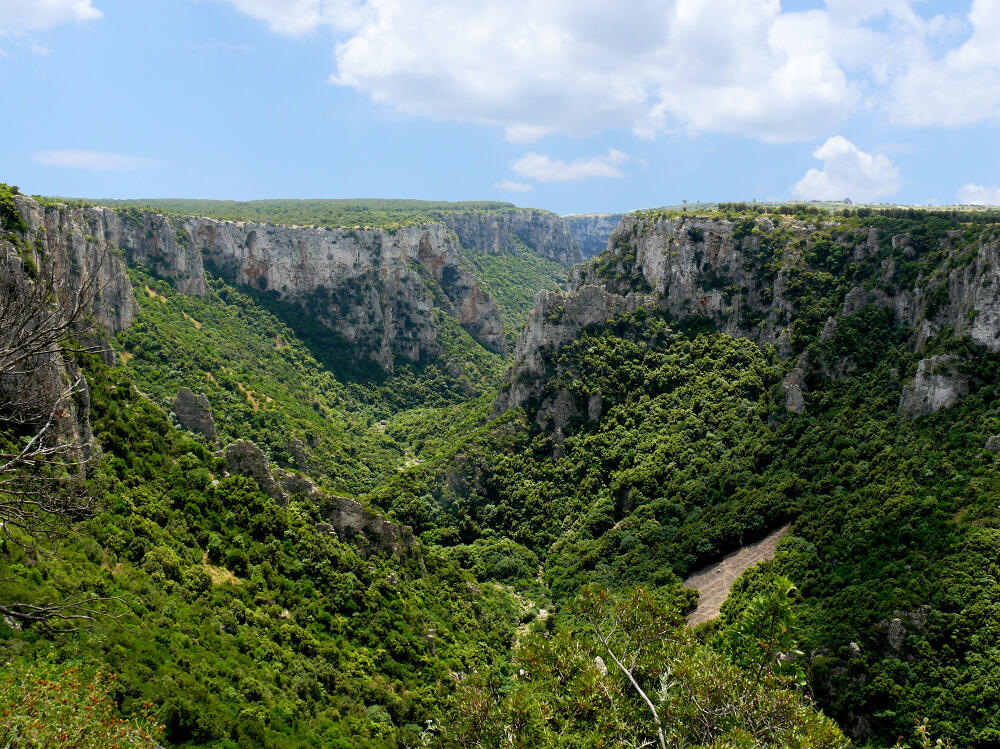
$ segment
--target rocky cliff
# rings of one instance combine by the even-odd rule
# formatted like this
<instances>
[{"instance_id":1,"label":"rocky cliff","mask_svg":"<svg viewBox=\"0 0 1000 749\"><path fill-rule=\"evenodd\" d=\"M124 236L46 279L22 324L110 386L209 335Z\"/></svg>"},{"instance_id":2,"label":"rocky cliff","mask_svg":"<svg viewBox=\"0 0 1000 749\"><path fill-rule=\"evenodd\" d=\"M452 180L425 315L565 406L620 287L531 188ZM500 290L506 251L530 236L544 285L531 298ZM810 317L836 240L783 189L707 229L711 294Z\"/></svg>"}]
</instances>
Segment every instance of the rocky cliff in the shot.
<instances>
[{"instance_id":1,"label":"rocky cliff","mask_svg":"<svg viewBox=\"0 0 1000 749\"><path fill-rule=\"evenodd\" d=\"M542 256L568 266L581 261L584 257L566 222L558 215L545 211L529 209L508 209L496 211L443 212L435 217L455 232L462 246L468 249L494 254L514 251L515 242L519 241Z\"/></svg>"},{"instance_id":2,"label":"rocky cliff","mask_svg":"<svg viewBox=\"0 0 1000 749\"><path fill-rule=\"evenodd\" d=\"M574 239L580 248L584 259L588 259L602 252L606 247L611 236L626 214L605 214L577 214L567 215L563 217Z\"/></svg>"},{"instance_id":3,"label":"rocky cliff","mask_svg":"<svg viewBox=\"0 0 1000 749\"><path fill-rule=\"evenodd\" d=\"M1000 352L1000 236L991 225L947 226L923 225L919 234L893 234L857 221L823 220L807 221L786 217L701 217L642 211L623 218L602 255L571 269L568 293L541 293L516 349L515 363L495 405L498 413L542 395L534 385L552 351L582 328L606 321L637 306L661 310L676 320L695 319L705 321L733 336L774 344L783 359L797 358L812 342L831 337L839 321L871 307L888 311L918 352L937 336L965 337L993 352ZM936 359L919 368L900 405L901 414L911 417L953 404L968 388L961 375L947 374ZM800 360L784 388L793 411L803 411L806 359ZM852 363L815 361L814 367L831 377Z\"/></svg>"},{"instance_id":4,"label":"rocky cliff","mask_svg":"<svg viewBox=\"0 0 1000 749\"><path fill-rule=\"evenodd\" d=\"M20 320L34 330L43 330L55 320L75 318L77 322L69 329L81 344L99 352L109 364L115 359L107 339L130 325L138 310L123 259L115 252L115 215L102 207L69 211L51 210L21 196L13 197L21 222L0 231L0 280L3 284L1 305L6 322ZM49 348L0 374L0 409L17 413L21 421L39 428L55 407L55 422L59 440L81 446L84 453L90 453L89 394L86 381L79 373L71 353ZM5 344L17 339L17 331L3 330L0 335ZM62 395L76 382L73 397L61 401ZM80 300L83 306L79 315L70 312ZM82 323L90 317L96 324L90 328ZM34 316L25 312L35 306L38 311Z\"/></svg>"},{"instance_id":5,"label":"rocky cliff","mask_svg":"<svg viewBox=\"0 0 1000 749\"><path fill-rule=\"evenodd\" d=\"M274 295L304 308L334 336L351 346L352 353L392 370L395 358L414 361L440 352L431 309L441 306L486 348L500 353L505 349L505 337L499 311L472 274L462 266L455 235L442 224L431 223L392 230L305 228L225 221L193 217L169 217L146 211L41 204L26 197L17 197L17 206L27 225L24 240L60 265L86 274L93 268L100 291L94 305L95 317L111 334L129 326L137 310L123 260L144 266L189 296L206 294L205 262L229 280Z\"/></svg>"},{"instance_id":6,"label":"rocky cliff","mask_svg":"<svg viewBox=\"0 0 1000 749\"><path fill-rule=\"evenodd\" d=\"M504 350L504 333L499 311L471 273L462 268L453 235L441 224L414 225L393 230L301 228L194 218L179 219L179 231L225 278L301 305L334 334L349 342L359 353L391 371L396 356L413 362L439 351L431 310L435 305L444 307L483 346L498 353Z\"/></svg>"}]
</instances>

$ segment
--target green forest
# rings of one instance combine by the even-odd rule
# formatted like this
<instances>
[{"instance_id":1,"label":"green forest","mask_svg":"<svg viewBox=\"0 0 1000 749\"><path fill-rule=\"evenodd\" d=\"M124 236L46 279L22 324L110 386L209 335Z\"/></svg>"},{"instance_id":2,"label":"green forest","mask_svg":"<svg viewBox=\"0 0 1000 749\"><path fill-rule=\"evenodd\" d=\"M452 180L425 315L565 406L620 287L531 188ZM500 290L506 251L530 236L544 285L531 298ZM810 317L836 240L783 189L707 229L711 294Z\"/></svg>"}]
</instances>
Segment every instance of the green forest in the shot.
<instances>
[{"instance_id":1,"label":"green forest","mask_svg":"<svg viewBox=\"0 0 1000 749\"><path fill-rule=\"evenodd\" d=\"M998 214L857 208L820 214L799 206L718 205L715 211L652 211L639 214L584 271L610 293L645 295L645 302L574 330L561 345L541 347L542 371L523 376L512 358L487 351L441 307L433 310L440 355L377 372L358 366L348 345L315 322L307 309L209 271L205 296L187 296L140 264L126 270L139 313L126 329L107 337L87 310L51 334L59 352L32 348L32 362L85 377L87 402L74 390L72 414L87 413L94 449L84 462L57 447L29 463L37 422L19 416L19 333L0 330L0 660L0 746L355 747L926 747L986 748L1000 743L1000 474L991 439L1000 434L999 355L973 340L951 294L960 276L991 273L1000 231ZM297 225L392 227L451 211L503 211L511 204L404 201L175 201L102 201L105 205ZM640 239L668 221L680 222L675 241L700 250L713 226L726 225L744 267L710 269L699 256L697 292L724 300L717 315L675 312L641 270ZM511 353L540 290L566 287L567 270L522 244L498 255L462 247L461 259L499 306ZM719 618L692 628L685 623L698 595L682 583L690 574L788 524L774 557L739 576ZM45 285L47 257L28 241L12 188L0 187L5 267L0 316ZM934 412L901 418L901 395L933 355L943 377L961 377L964 397ZM392 525L394 537L331 532L330 520L348 500ZM213 439L184 428L173 408L182 386L207 397L217 433ZM228 461L226 447L252 439L284 487L279 493ZM39 491L86 498L83 511L60 518L60 504L24 511ZM786 378L800 366L805 408L787 409ZM921 334L889 303L914 289L908 303L928 329ZM497 397L520 387L531 395L502 413ZM558 397L574 405L561 426L546 409ZM764 333L777 324L790 331L781 346ZM564 325L561 309L547 312L550 326ZM787 306L773 306L773 288L781 288ZM44 329L42 313L25 330Z\"/></svg>"}]
</instances>

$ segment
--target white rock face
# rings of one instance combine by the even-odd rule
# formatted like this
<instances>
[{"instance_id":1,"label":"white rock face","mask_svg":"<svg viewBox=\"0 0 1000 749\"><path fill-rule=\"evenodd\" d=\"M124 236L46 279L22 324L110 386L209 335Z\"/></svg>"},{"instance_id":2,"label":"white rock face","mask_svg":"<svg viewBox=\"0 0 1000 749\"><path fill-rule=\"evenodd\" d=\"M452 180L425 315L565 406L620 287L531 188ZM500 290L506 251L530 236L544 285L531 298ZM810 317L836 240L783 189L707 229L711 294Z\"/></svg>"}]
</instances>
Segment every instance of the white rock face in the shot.
<instances>
[{"instance_id":1,"label":"white rock face","mask_svg":"<svg viewBox=\"0 0 1000 749\"><path fill-rule=\"evenodd\" d=\"M654 305L658 301L650 294L615 294L600 286L584 286L573 292L558 292L543 290L536 296L536 306L525 325L517 344L514 365L508 372L494 407L494 413L499 414L539 395L535 382L544 374L548 358L559 346L575 337L582 328L610 321L621 314L635 311L638 307ZM558 396L542 410L564 424L573 414L565 398L559 400Z\"/></svg>"},{"instance_id":2,"label":"white rock face","mask_svg":"<svg viewBox=\"0 0 1000 749\"><path fill-rule=\"evenodd\" d=\"M397 230L304 228L197 218L170 218L155 213L94 207L44 206L29 198L17 197L17 205L29 228L24 239L43 248L43 253L75 278L95 274L100 292L94 304L94 315L110 334L128 328L138 311L123 260L142 265L169 281L182 293L196 296L208 293L203 259L228 279L299 305L352 348L352 355L368 358L390 371L396 356L412 361L440 352L432 311L435 306L443 307L483 346L498 353L505 349L505 338L499 310L471 273L462 267L454 234L440 222L406 227Z\"/></svg>"},{"instance_id":3,"label":"white rock face","mask_svg":"<svg viewBox=\"0 0 1000 749\"><path fill-rule=\"evenodd\" d=\"M274 292L283 299L300 304L344 340L389 371L395 356L414 361L439 351L432 315L435 300L426 283L431 279L443 292L437 303L449 306L459 323L485 347L501 353L504 348L504 331L498 310L471 273L462 268L454 237L442 223L410 226L395 230L302 228L191 218L183 220L183 228L194 246L227 278L263 292Z\"/></svg>"},{"instance_id":4,"label":"white rock face","mask_svg":"<svg viewBox=\"0 0 1000 749\"><path fill-rule=\"evenodd\" d=\"M805 410L805 393L807 389L804 375L809 367L804 354L797 364L782 381L780 388L785 397L785 410L791 413L802 414Z\"/></svg>"},{"instance_id":5,"label":"white rock face","mask_svg":"<svg viewBox=\"0 0 1000 749\"><path fill-rule=\"evenodd\" d=\"M911 419L930 414L953 405L969 393L969 378L955 369L958 360L954 356L940 355L919 361L916 375L912 383L903 389L899 405L899 414L902 418Z\"/></svg>"},{"instance_id":6,"label":"white rock face","mask_svg":"<svg viewBox=\"0 0 1000 749\"><path fill-rule=\"evenodd\" d=\"M944 231L936 241L943 254L934 267L913 279L913 262L922 260L929 248L904 233L885 241L877 228L853 232L832 221L807 221L763 218L733 221L689 215L680 216L643 212L627 215L610 237L606 251L570 271L568 296L541 295L517 345L514 368L496 403L496 413L540 397L542 388L536 380L550 351L574 337L581 328L608 319L638 305L637 296L648 309L662 309L675 319L704 318L729 335L775 345L782 359L798 355L807 342L790 327L802 301L794 292L803 253L818 232L836 237L847 269L856 262L871 288L853 287L840 300L840 315L829 318L823 330L828 340L835 334L840 316L855 315L871 304L892 311L897 322L910 331L911 344L918 350L943 330L966 336L993 352L1000 352L1000 235L984 231L976 246L969 247L963 230ZM924 369L928 379L918 379L901 412L908 413L944 407L968 392L968 382L960 378L937 376ZM796 411L804 407L804 378L790 375L784 384L786 406ZM839 376L851 370L851 362L845 359L832 368L816 363L829 376ZM883 258L872 273L873 260L890 251L896 254ZM556 321L556 307L563 307L568 314Z\"/></svg>"},{"instance_id":7,"label":"white rock face","mask_svg":"<svg viewBox=\"0 0 1000 749\"><path fill-rule=\"evenodd\" d=\"M584 259L592 257L600 253L606 248L609 239L626 214L576 214L563 217L573 237L579 246Z\"/></svg>"},{"instance_id":8,"label":"white rock face","mask_svg":"<svg viewBox=\"0 0 1000 749\"><path fill-rule=\"evenodd\" d=\"M37 267L44 263L52 263L57 277L72 290L89 280L94 291L93 312L98 323L111 335L129 327L138 311L124 261L119 252L121 229L119 218L112 210L101 207L44 206L30 198L15 196L17 207L27 226L23 239L25 244L35 249L33 260Z\"/></svg>"},{"instance_id":9,"label":"white rock face","mask_svg":"<svg viewBox=\"0 0 1000 749\"><path fill-rule=\"evenodd\" d=\"M542 256L568 266L583 260L584 256L570 231L570 226L558 215L544 211L524 209L508 209L493 211L443 212L434 217L455 232L462 246L469 249L495 254L513 251L518 240Z\"/></svg>"}]
</instances>

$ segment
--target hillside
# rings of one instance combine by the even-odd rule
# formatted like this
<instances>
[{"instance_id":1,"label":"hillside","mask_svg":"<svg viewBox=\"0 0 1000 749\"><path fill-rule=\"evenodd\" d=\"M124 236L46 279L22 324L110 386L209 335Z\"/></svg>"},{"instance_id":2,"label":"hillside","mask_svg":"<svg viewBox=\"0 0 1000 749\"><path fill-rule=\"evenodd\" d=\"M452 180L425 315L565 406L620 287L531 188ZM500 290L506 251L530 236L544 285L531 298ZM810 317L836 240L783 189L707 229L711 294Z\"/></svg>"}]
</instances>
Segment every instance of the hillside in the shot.
<instances>
[{"instance_id":1,"label":"hillside","mask_svg":"<svg viewBox=\"0 0 1000 749\"><path fill-rule=\"evenodd\" d=\"M127 712L144 703L169 745L206 746L628 746L638 738L665 746L846 746L840 730L878 747L915 737L916 719L964 747L991 746L1000 735L995 710L999 534L995 384L1000 368L1000 217L989 213L852 210L840 213L744 206L638 212L622 218L602 253L566 273L564 224L507 206L395 206L415 219L355 229L263 221L279 214L219 216L35 202L2 188L5 295L25 299L51 275L61 280L54 310L90 275L101 280L56 349L39 354L36 392L13 369L0 373L0 408L12 408L11 391L40 399L83 372L81 388L60 412L60 441L77 440L87 449L88 510L73 520L77 532L34 545L28 528L15 529L0 558L0 600L40 604L98 596L96 620L71 637L7 617L0 647L16 679L48 663L117 673L113 696ZM707 565L770 558L736 578L719 620L687 628L697 598L681 581ZM34 424L7 420L0 435L3 452L23 444ZM643 640L627 675L613 661L633 646L632 631ZM699 695L710 695L720 720L705 729ZM59 462L53 480L71 485L74 462ZM655 695L652 713L638 694Z\"/></svg>"},{"instance_id":2,"label":"hillside","mask_svg":"<svg viewBox=\"0 0 1000 749\"><path fill-rule=\"evenodd\" d=\"M407 502L407 491L440 497L443 476L479 535L506 535L537 555L556 602L590 581L610 586L633 582L671 583L790 522L774 559L742 577L722 614L724 627L770 578L787 574L803 592L806 666L819 701L853 736L889 746L922 718L964 746L990 746L999 734L991 678L1000 666L990 643L1000 620L996 604L998 529L995 434L1000 428L994 390L997 374L997 231L995 214L868 211L825 217L745 211L699 215L665 212L632 213L619 227L604 253L571 273L570 292L543 294L520 339L494 413L503 415L493 430L461 446L455 458L419 467L419 474L371 494L371 500L387 508Z\"/></svg>"}]
</instances>

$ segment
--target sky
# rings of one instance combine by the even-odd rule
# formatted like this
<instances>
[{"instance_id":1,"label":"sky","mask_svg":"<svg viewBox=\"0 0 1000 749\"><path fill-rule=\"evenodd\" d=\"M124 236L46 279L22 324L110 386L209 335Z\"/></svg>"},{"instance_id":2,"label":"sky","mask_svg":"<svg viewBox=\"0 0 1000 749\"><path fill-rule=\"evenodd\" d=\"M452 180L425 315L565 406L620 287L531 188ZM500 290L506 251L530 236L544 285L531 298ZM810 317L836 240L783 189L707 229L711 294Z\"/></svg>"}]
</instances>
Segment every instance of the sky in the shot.
<instances>
[{"instance_id":1,"label":"sky","mask_svg":"<svg viewBox=\"0 0 1000 749\"><path fill-rule=\"evenodd\" d=\"M1000 203L1000 0L219 0L0 0L0 179L33 194L96 198L413 198L443 200L504 200L563 213L612 212L697 201L824 199L923 204Z\"/></svg>"}]
</instances>

